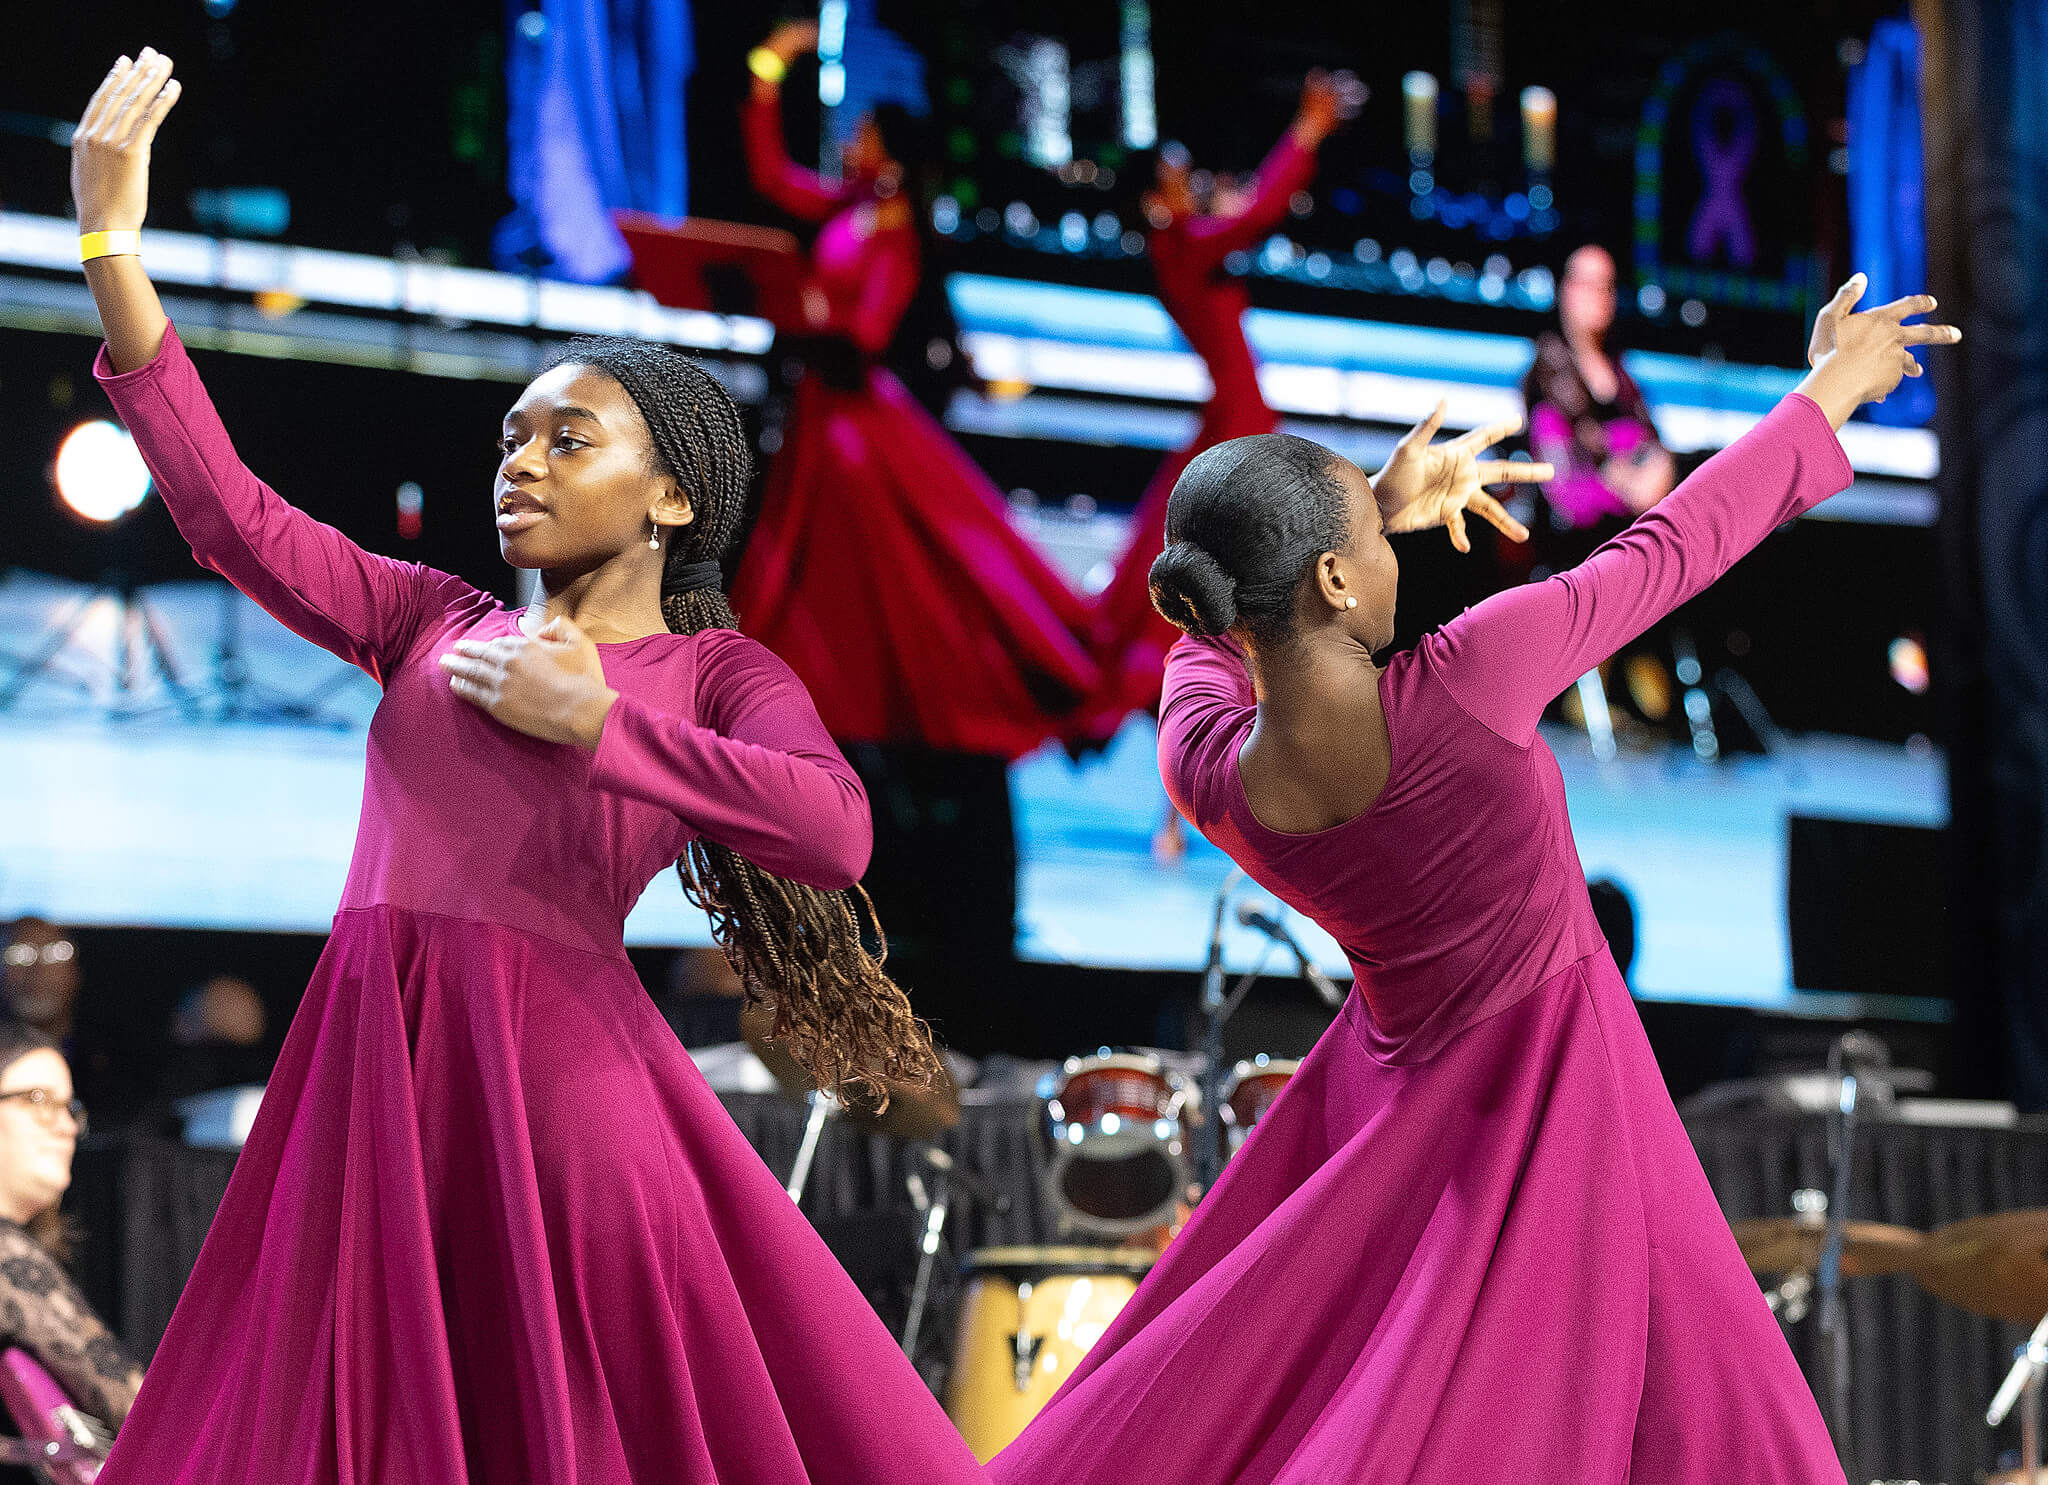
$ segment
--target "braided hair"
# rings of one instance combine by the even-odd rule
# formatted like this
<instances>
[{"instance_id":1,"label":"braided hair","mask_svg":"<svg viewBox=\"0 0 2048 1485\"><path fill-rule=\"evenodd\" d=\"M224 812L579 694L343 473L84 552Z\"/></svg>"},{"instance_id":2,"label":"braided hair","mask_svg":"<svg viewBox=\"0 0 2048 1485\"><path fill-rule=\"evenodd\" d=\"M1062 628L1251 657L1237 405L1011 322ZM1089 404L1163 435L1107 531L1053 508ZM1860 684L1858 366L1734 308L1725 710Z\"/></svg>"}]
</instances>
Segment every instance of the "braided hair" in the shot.
<instances>
[{"instance_id":1,"label":"braided hair","mask_svg":"<svg viewBox=\"0 0 2048 1485\"><path fill-rule=\"evenodd\" d=\"M837 1092L863 1088L887 1103L886 1081L930 1083L939 1068L928 1030L883 967L887 946L871 901L859 886L831 892L770 874L727 847L700 837L690 843L676 865L686 896L707 912L715 938L742 981L748 1002L770 1005L775 1014L773 1034L819 1087ZM681 354L644 341L589 336L569 343L550 365L578 364L607 374L629 395L643 416L657 466L689 495L694 519L674 529L665 558L661 606L669 631L684 634L739 627L720 587L684 587L677 578L691 564L722 561L742 520L751 474L749 447L738 409L724 388L702 366Z\"/></svg>"}]
</instances>

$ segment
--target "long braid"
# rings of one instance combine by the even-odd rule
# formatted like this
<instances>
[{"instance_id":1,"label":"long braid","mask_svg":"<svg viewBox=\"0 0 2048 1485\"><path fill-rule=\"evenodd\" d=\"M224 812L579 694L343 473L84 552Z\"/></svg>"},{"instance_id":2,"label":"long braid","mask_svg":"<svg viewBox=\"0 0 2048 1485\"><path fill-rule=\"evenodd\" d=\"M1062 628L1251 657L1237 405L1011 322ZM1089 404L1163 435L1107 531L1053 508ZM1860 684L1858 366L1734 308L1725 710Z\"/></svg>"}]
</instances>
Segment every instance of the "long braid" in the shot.
<instances>
[{"instance_id":1,"label":"long braid","mask_svg":"<svg viewBox=\"0 0 2048 1485\"><path fill-rule=\"evenodd\" d=\"M860 887L830 892L773 875L724 846L699 837L676 863L685 894L708 913L714 936L742 981L749 1001L769 1003L775 1011L774 1034L819 1087L837 1091L866 1088L887 1101L886 1082L930 1082L940 1068L927 1029L883 967L887 946L871 902ZM673 529L663 569L671 577L687 564L723 560L742 518L750 475L748 446L738 408L718 381L691 359L644 341L588 337L569 344L553 363L587 365L615 379L639 407L662 470L687 490L694 514L690 523ZM684 634L739 627L722 590L708 587L677 590L665 577L661 608L670 631Z\"/></svg>"}]
</instances>

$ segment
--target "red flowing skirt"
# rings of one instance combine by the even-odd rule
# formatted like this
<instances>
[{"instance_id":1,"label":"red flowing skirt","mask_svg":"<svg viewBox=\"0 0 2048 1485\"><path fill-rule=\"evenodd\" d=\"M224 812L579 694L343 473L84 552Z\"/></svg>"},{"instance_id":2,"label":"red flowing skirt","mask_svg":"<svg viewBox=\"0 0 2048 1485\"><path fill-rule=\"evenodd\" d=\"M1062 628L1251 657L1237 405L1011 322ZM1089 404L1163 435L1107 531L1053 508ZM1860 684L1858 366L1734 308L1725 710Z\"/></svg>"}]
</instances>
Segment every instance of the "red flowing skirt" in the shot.
<instances>
[{"instance_id":1,"label":"red flowing skirt","mask_svg":"<svg viewBox=\"0 0 2048 1485\"><path fill-rule=\"evenodd\" d=\"M858 391L829 387L813 375L801 384L731 596L742 630L779 654L804 681L830 733L843 741L908 742L945 750L1018 757L1050 739L1076 736L1083 701L1099 684L1098 668L1086 644L1091 609L1009 523L1003 497L970 458L885 370L875 368Z\"/></svg>"}]
</instances>

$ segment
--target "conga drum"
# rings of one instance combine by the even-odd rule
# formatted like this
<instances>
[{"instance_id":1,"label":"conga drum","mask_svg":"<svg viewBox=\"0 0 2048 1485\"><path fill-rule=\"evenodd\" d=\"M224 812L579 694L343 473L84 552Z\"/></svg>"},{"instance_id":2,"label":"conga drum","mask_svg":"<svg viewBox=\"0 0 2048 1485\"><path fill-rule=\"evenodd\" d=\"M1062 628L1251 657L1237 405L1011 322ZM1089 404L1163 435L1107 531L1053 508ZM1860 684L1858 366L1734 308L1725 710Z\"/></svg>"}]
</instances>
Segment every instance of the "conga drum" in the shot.
<instances>
[{"instance_id":1,"label":"conga drum","mask_svg":"<svg viewBox=\"0 0 2048 1485\"><path fill-rule=\"evenodd\" d=\"M1052 1246L987 1248L971 1252L964 1262L965 1289L944 1406L977 1459L984 1463L1020 1434L1125 1305L1155 1258L1146 1250Z\"/></svg>"}]
</instances>

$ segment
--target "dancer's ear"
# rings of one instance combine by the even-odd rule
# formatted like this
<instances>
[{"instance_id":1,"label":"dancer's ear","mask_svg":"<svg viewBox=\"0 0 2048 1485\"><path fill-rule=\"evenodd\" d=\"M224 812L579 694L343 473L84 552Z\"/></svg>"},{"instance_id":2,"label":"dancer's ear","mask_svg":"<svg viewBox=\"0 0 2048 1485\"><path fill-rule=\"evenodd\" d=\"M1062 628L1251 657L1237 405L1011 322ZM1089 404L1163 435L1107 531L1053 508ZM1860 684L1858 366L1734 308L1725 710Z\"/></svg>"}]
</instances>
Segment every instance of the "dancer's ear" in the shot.
<instances>
[{"instance_id":1,"label":"dancer's ear","mask_svg":"<svg viewBox=\"0 0 2048 1485\"><path fill-rule=\"evenodd\" d=\"M694 510L687 492L672 484L664 492L651 511L650 518L655 525L682 526L690 524L694 519Z\"/></svg>"}]
</instances>

